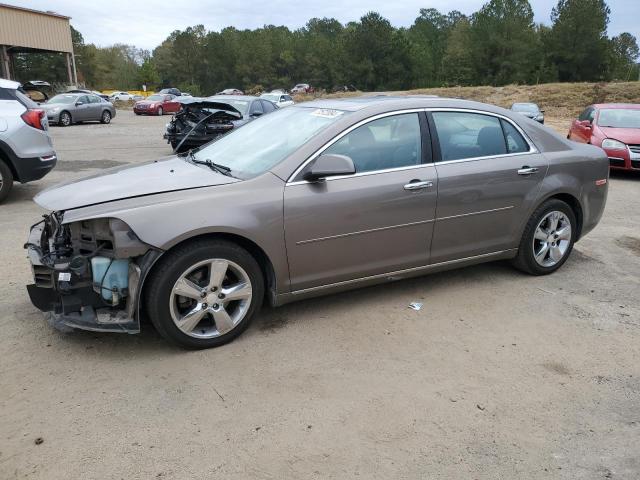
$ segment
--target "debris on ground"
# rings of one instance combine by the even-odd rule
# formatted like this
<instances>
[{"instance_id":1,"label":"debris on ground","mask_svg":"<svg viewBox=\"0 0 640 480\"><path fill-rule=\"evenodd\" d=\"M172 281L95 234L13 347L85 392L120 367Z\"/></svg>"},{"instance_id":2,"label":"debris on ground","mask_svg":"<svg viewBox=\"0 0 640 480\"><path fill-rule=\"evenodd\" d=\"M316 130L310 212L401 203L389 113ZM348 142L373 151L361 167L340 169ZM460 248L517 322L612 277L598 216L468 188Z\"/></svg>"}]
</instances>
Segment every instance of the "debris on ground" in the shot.
<instances>
[{"instance_id":1,"label":"debris on ground","mask_svg":"<svg viewBox=\"0 0 640 480\"><path fill-rule=\"evenodd\" d=\"M423 303L417 302L413 302L409 304L409 308L410 308L417 311L421 310Z\"/></svg>"}]
</instances>

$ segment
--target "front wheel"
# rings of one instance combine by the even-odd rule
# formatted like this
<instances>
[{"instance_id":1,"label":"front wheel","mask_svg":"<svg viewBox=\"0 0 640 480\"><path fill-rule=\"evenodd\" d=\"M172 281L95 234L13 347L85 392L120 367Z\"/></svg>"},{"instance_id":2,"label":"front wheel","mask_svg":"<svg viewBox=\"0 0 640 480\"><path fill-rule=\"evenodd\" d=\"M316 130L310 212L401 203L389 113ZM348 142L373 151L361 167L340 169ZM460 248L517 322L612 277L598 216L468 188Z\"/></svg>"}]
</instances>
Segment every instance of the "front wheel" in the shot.
<instances>
[{"instance_id":1,"label":"front wheel","mask_svg":"<svg viewBox=\"0 0 640 480\"><path fill-rule=\"evenodd\" d=\"M160 116L164 115L163 114L163 110L162 107L159 107L157 111L157 115Z\"/></svg>"},{"instance_id":2,"label":"front wheel","mask_svg":"<svg viewBox=\"0 0 640 480\"><path fill-rule=\"evenodd\" d=\"M252 318L261 305L264 297L264 281L260 267L252 255L234 243L218 240L199 240L176 248L168 253L150 275L145 294L148 315L159 333L168 340L185 348L208 348L222 345L234 339L247 328Z\"/></svg>"},{"instance_id":3,"label":"front wheel","mask_svg":"<svg viewBox=\"0 0 640 480\"><path fill-rule=\"evenodd\" d=\"M532 215L525 228L518 251L517 257L512 261L518 269L533 275L543 275L552 273L561 267L570 255L577 235L577 223L575 214L569 205L559 199L552 199L543 203Z\"/></svg>"}]
</instances>

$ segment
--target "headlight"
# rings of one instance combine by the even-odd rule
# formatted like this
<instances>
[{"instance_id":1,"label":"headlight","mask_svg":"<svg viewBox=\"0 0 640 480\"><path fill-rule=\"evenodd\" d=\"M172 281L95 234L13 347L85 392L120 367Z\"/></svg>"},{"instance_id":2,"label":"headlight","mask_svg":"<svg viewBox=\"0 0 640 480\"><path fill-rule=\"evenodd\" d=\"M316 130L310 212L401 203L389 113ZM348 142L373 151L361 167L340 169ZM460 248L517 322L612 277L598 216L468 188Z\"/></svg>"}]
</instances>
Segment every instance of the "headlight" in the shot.
<instances>
[{"instance_id":1,"label":"headlight","mask_svg":"<svg viewBox=\"0 0 640 480\"><path fill-rule=\"evenodd\" d=\"M617 140L611 139L605 139L602 143L602 148L606 149L619 150L626 150L627 147L624 143Z\"/></svg>"}]
</instances>

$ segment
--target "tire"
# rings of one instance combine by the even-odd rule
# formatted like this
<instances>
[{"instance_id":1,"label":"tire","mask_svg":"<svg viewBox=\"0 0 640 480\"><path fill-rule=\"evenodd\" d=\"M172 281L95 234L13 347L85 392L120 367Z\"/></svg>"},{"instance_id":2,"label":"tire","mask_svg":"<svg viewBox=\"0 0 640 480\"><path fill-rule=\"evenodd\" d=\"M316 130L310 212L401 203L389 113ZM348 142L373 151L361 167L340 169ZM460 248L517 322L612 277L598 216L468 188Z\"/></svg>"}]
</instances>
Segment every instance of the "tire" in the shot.
<instances>
[{"instance_id":1,"label":"tire","mask_svg":"<svg viewBox=\"0 0 640 480\"><path fill-rule=\"evenodd\" d=\"M175 248L164 256L150 274L145 291L145 300L148 315L158 332L167 340L184 348L197 349L216 347L232 341L248 327L253 317L262 305L264 296L264 279L259 265L252 255L234 243L221 240L197 240ZM239 299L228 300L233 295Z\"/></svg>"},{"instance_id":2,"label":"tire","mask_svg":"<svg viewBox=\"0 0 640 480\"><path fill-rule=\"evenodd\" d=\"M111 120L111 114L108 110L104 110L101 116L100 121L103 124L109 124Z\"/></svg>"},{"instance_id":3,"label":"tire","mask_svg":"<svg viewBox=\"0 0 640 480\"><path fill-rule=\"evenodd\" d=\"M14 179L11 170L7 164L0 158L0 202L4 201L8 196L12 188Z\"/></svg>"},{"instance_id":4,"label":"tire","mask_svg":"<svg viewBox=\"0 0 640 480\"><path fill-rule=\"evenodd\" d=\"M567 203L557 199L550 199L539 206L532 215L525 227L518 250L518 254L512 262L515 267L522 271L532 275L545 275L555 272L566 262L573 248L578 231L575 213ZM554 215L558 225L553 229ZM568 225L569 231L563 229ZM546 234L547 238L543 239Z\"/></svg>"},{"instance_id":5,"label":"tire","mask_svg":"<svg viewBox=\"0 0 640 480\"><path fill-rule=\"evenodd\" d=\"M64 127L68 126L72 124L72 117L70 113L66 111L64 111L60 113L58 124Z\"/></svg>"},{"instance_id":6,"label":"tire","mask_svg":"<svg viewBox=\"0 0 640 480\"><path fill-rule=\"evenodd\" d=\"M163 114L163 110L162 107L159 107L157 111L157 115L160 116L164 115Z\"/></svg>"}]
</instances>

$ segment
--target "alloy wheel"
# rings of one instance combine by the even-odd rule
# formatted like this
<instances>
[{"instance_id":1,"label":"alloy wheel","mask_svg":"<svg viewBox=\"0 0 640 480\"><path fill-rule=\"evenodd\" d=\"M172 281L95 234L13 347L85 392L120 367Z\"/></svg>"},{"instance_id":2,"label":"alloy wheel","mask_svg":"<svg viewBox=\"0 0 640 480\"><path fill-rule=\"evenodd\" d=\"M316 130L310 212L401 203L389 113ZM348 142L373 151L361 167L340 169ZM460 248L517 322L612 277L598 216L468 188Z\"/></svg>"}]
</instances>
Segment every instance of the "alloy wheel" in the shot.
<instances>
[{"instance_id":1,"label":"alloy wheel","mask_svg":"<svg viewBox=\"0 0 640 480\"><path fill-rule=\"evenodd\" d=\"M562 260L567 252L571 244L572 234L571 222L565 213L558 211L551 211L543 217L536 227L533 238L533 252L535 260L538 264L544 267L552 267Z\"/></svg>"},{"instance_id":2,"label":"alloy wheel","mask_svg":"<svg viewBox=\"0 0 640 480\"><path fill-rule=\"evenodd\" d=\"M252 286L249 276L244 269L234 262L224 259L209 259L197 263L184 272L175 283L170 294L170 313L173 321L180 331L192 337L203 339L214 338L225 334L234 329L246 315L251 304L252 296Z\"/></svg>"},{"instance_id":3,"label":"alloy wheel","mask_svg":"<svg viewBox=\"0 0 640 480\"><path fill-rule=\"evenodd\" d=\"M70 116L67 112L63 112L60 117L60 122L63 126L67 126L70 125L71 121L71 117Z\"/></svg>"},{"instance_id":4,"label":"alloy wheel","mask_svg":"<svg viewBox=\"0 0 640 480\"><path fill-rule=\"evenodd\" d=\"M111 114L107 111L104 111L102 115L102 122L106 124L110 123L111 118Z\"/></svg>"}]
</instances>

